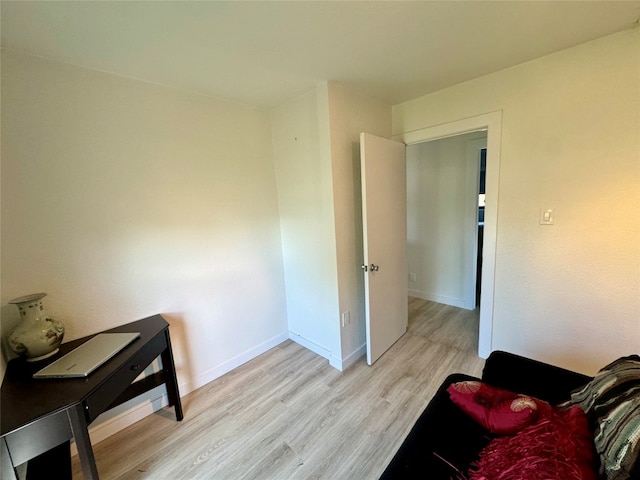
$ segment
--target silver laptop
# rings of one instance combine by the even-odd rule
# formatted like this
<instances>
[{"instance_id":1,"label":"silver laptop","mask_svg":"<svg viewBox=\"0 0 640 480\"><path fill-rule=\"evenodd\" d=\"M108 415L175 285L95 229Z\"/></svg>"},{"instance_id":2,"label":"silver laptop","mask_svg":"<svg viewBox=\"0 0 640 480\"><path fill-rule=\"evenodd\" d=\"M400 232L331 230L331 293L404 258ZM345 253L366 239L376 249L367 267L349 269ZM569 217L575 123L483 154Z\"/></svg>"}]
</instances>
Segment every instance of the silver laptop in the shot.
<instances>
[{"instance_id":1,"label":"silver laptop","mask_svg":"<svg viewBox=\"0 0 640 480\"><path fill-rule=\"evenodd\" d=\"M96 369L140 336L140 332L133 332L131 333L104 333L96 335L89 340L34 374L32 378L69 378L86 377Z\"/></svg>"}]
</instances>

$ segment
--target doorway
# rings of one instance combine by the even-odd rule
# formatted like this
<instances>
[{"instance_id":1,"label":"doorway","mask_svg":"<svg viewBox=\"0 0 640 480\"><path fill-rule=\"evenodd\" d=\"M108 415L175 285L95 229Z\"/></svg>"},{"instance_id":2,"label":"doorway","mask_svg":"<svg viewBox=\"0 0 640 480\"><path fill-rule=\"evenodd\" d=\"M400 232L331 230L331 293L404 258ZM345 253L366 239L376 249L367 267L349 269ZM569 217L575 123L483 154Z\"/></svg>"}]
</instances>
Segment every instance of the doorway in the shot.
<instances>
[{"instance_id":1,"label":"doorway","mask_svg":"<svg viewBox=\"0 0 640 480\"><path fill-rule=\"evenodd\" d=\"M486 187L482 252L482 264L478 354L482 358L487 358L492 351L494 287L498 208L499 176L502 111L497 111L444 124L396 135L394 139L403 142L407 145L411 145L483 130L487 131L486 174L485 183Z\"/></svg>"},{"instance_id":2,"label":"doorway","mask_svg":"<svg viewBox=\"0 0 640 480\"><path fill-rule=\"evenodd\" d=\"M482 250L478 248L479 235L482 231L482 225L479 219L479 194L481 179L481 151L486 148L487 131L478 131L410 145L406 149L407 177L407 258L409 269L409 296L474 311L477 306L478 278L478 259Z\"/></svg>"}]
</instances>

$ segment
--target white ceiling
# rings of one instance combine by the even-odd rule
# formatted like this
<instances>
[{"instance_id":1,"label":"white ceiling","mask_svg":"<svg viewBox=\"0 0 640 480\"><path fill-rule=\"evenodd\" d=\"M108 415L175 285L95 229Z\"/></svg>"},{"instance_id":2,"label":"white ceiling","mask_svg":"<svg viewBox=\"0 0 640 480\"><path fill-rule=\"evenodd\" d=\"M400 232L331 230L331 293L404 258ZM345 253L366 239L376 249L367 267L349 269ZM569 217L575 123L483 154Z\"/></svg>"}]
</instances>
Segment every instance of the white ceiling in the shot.
<instances>
[{"instance_id":1,"label":"white ceiling","mask_svg":"<svg viewBox=\"0 0 640 480\"><path fill-rule=\"evenodd\" d=\"M633 26L640 16L640 1L412 1L318 2L224 1L138 1L1 1L1 47L63 62L252 105L271 107L307 91L321 81L331 80L347 84L363 92L395 104Z\"/></svg>"}]
</instances>

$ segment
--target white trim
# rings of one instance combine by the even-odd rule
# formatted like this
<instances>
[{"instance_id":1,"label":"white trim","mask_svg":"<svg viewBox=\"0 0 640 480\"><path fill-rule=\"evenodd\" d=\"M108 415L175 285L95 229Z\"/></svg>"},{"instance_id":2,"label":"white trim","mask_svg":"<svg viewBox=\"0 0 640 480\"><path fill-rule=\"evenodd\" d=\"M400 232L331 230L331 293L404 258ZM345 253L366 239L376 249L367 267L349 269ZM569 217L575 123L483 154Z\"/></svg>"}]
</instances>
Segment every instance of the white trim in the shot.
<instances>
[{"instance_id":1,"label":"white trim","mask_svg":"<svg viewBox=\"0 0 640 480\"><path fill-rule=\"evenodd\" d=\"M409 296L417 298L424 300L438 303L452 306L460 308L468 309L465 303L464 299L460 299L441 295L428 293L421 291L413 290L409 290ZM471 311L475 308L470 308Z\"/></svg>"},{"instance_id":2,"label":"white trim","mask_svg":"<svg viewBox=\"0 0 640 480\"><path fill-rule=\"evenodd\" d=\"M367 348L367 344L363 343L360 347L350 354L346 356L344 360L341 363L341 367L340 372L352 365L361 358L366 355Z\"/></svg>"},{"instance_id":3,"label":"white trim","mask_svg":"<svg viewBox=\"0 0 640 480\"><path fill-rule=\"evenodd\" d=\"M288 332L283 332L248 350L243 353L232 358L218 366L207 371L197 377L191 383L182 383L179 387L182 396L205 385L227 373L273 348L285 341L289 338Z\"/></svg>"},{"instance_id":4,"label":"white trim","mask_svg":"<svg viewBox=\"0 0 640 480\"><path fill-rule=\"evenodd\" d=\"M330 350L296 333L289 331L289 339L319 355L328 360L330 365L340 371L343 371L350 363L346 362L339 358L333 356Z\"/></svg>"},{"instance_id":5,"label":"white trim","mask_svg":"<svg viewBox=\"0 0 640 480\"><path fill-rule=\"evenodd\" d=\"M478 355L482 358L487 358L492 350L495 275L495 267L497 243L499 181L501 149L502 111L496 111L443 124L428 127L410 132L394 135L393 139L409 145L486 129L487 133L487 161L486 194L483 248L483 267L481 283L481 298Z\"/></svg>"},{"instance_id":6,"label":"white trim","mask_svg":"<svg viewBox=\"0 0 640 480\"><path fill-rule=\"evenodd\" d=\"M326 348L294 332L289 331L289 336L288 338L304 347L321 356L327 359L327 360L331 360L331 352Z\"/></svg>"},{"instance_id":7,"label":"white trim","mask_svg":"<svg viewBox=\"0 0 640 480\"><path fill-rule=\"evenodd\" d=\"M328 359L331 366L341 372L346 368L341 360L335 357L331 356Z\"/></svg>"}]
</instances>

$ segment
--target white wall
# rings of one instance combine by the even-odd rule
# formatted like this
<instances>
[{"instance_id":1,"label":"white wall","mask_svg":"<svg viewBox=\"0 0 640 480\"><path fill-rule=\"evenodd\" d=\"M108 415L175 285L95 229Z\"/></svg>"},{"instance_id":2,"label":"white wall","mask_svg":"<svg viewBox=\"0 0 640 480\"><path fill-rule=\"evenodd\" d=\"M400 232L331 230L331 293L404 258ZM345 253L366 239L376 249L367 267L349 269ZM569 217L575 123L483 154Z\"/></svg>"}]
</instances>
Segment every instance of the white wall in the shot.
<instances>
[{"instance_id":1,"label":"white wall","mask_svg":"<svg viewBox=\"0 0 640 480\"><path fill-rule=\"evenodd\" d=\"M391 131L391 107L377 100L359 95L338 83L320 83L315 90L274 109L271 116L283 244L290 335L292 339L329 359L332 365L341 371L365 353L364 281L360 267L362 263L362 220L360 190L359 134L362 130L389 138ZM350 324L341 327L342 312L349 312Z\"/></svg>"},{"instance_id":2,"label":"white wall","mask_svg":"<svg viewBox=\"0 0 640 480\"><path fill-rule=\"evenodd\" d=\"M326 135L320 128L326 124L327 110L326 100L321 91L314 90L272 110L271 115L273 149L276 169L283 249L289 333L291 338L334 363L340 361L340 344L337 323L331 328L338 311L338 297L331 164L326 154Z\"/></svg>"},{"instance_id":3,"label":"white wall","mask_svg":"<svg viewBox=\"0 0 640 480\"><path fill-rule=\"evenodd\" d=\"M169 321L181 393L190 391L288 338L280 233L268 114L258 110L119 77L17 55L2 53L2 304L17 296L44 290L49 313L65 322L67 341L160 312Z\"/></svg>"},{"instance_id":4,"label":"white wall","mask_svg":"<svg viewBox=\"0 0 640 480\"><path fill-rule=\"evenodd\" d=\"M475 290L473 286L476 267L475 245L477 241L477 201L479 166L478 149L470 146L480 137L485 138L482 145L486 147L486 132L476 132L407 146L407 213L408 217L407 252L409 272L415 274L415 281L409 281L409 294L415 297L468 309L475 309Z\"/></svg>"},{"instance_id":5,"label":"white wall","mask_svg":"<svg viewBox=\"0 0 640 480\"><path fill-rule=\"evenodd\" d=\"M617 357L638 351L640 343L640 93L640 30L636 28L602 38L393 107L394 134L407 132L498 110L503 111L493 330L493 349L503 349L590 373ZM540 208L556 208L555 226L538 225Z\"/></svg>"}]
</instances>

